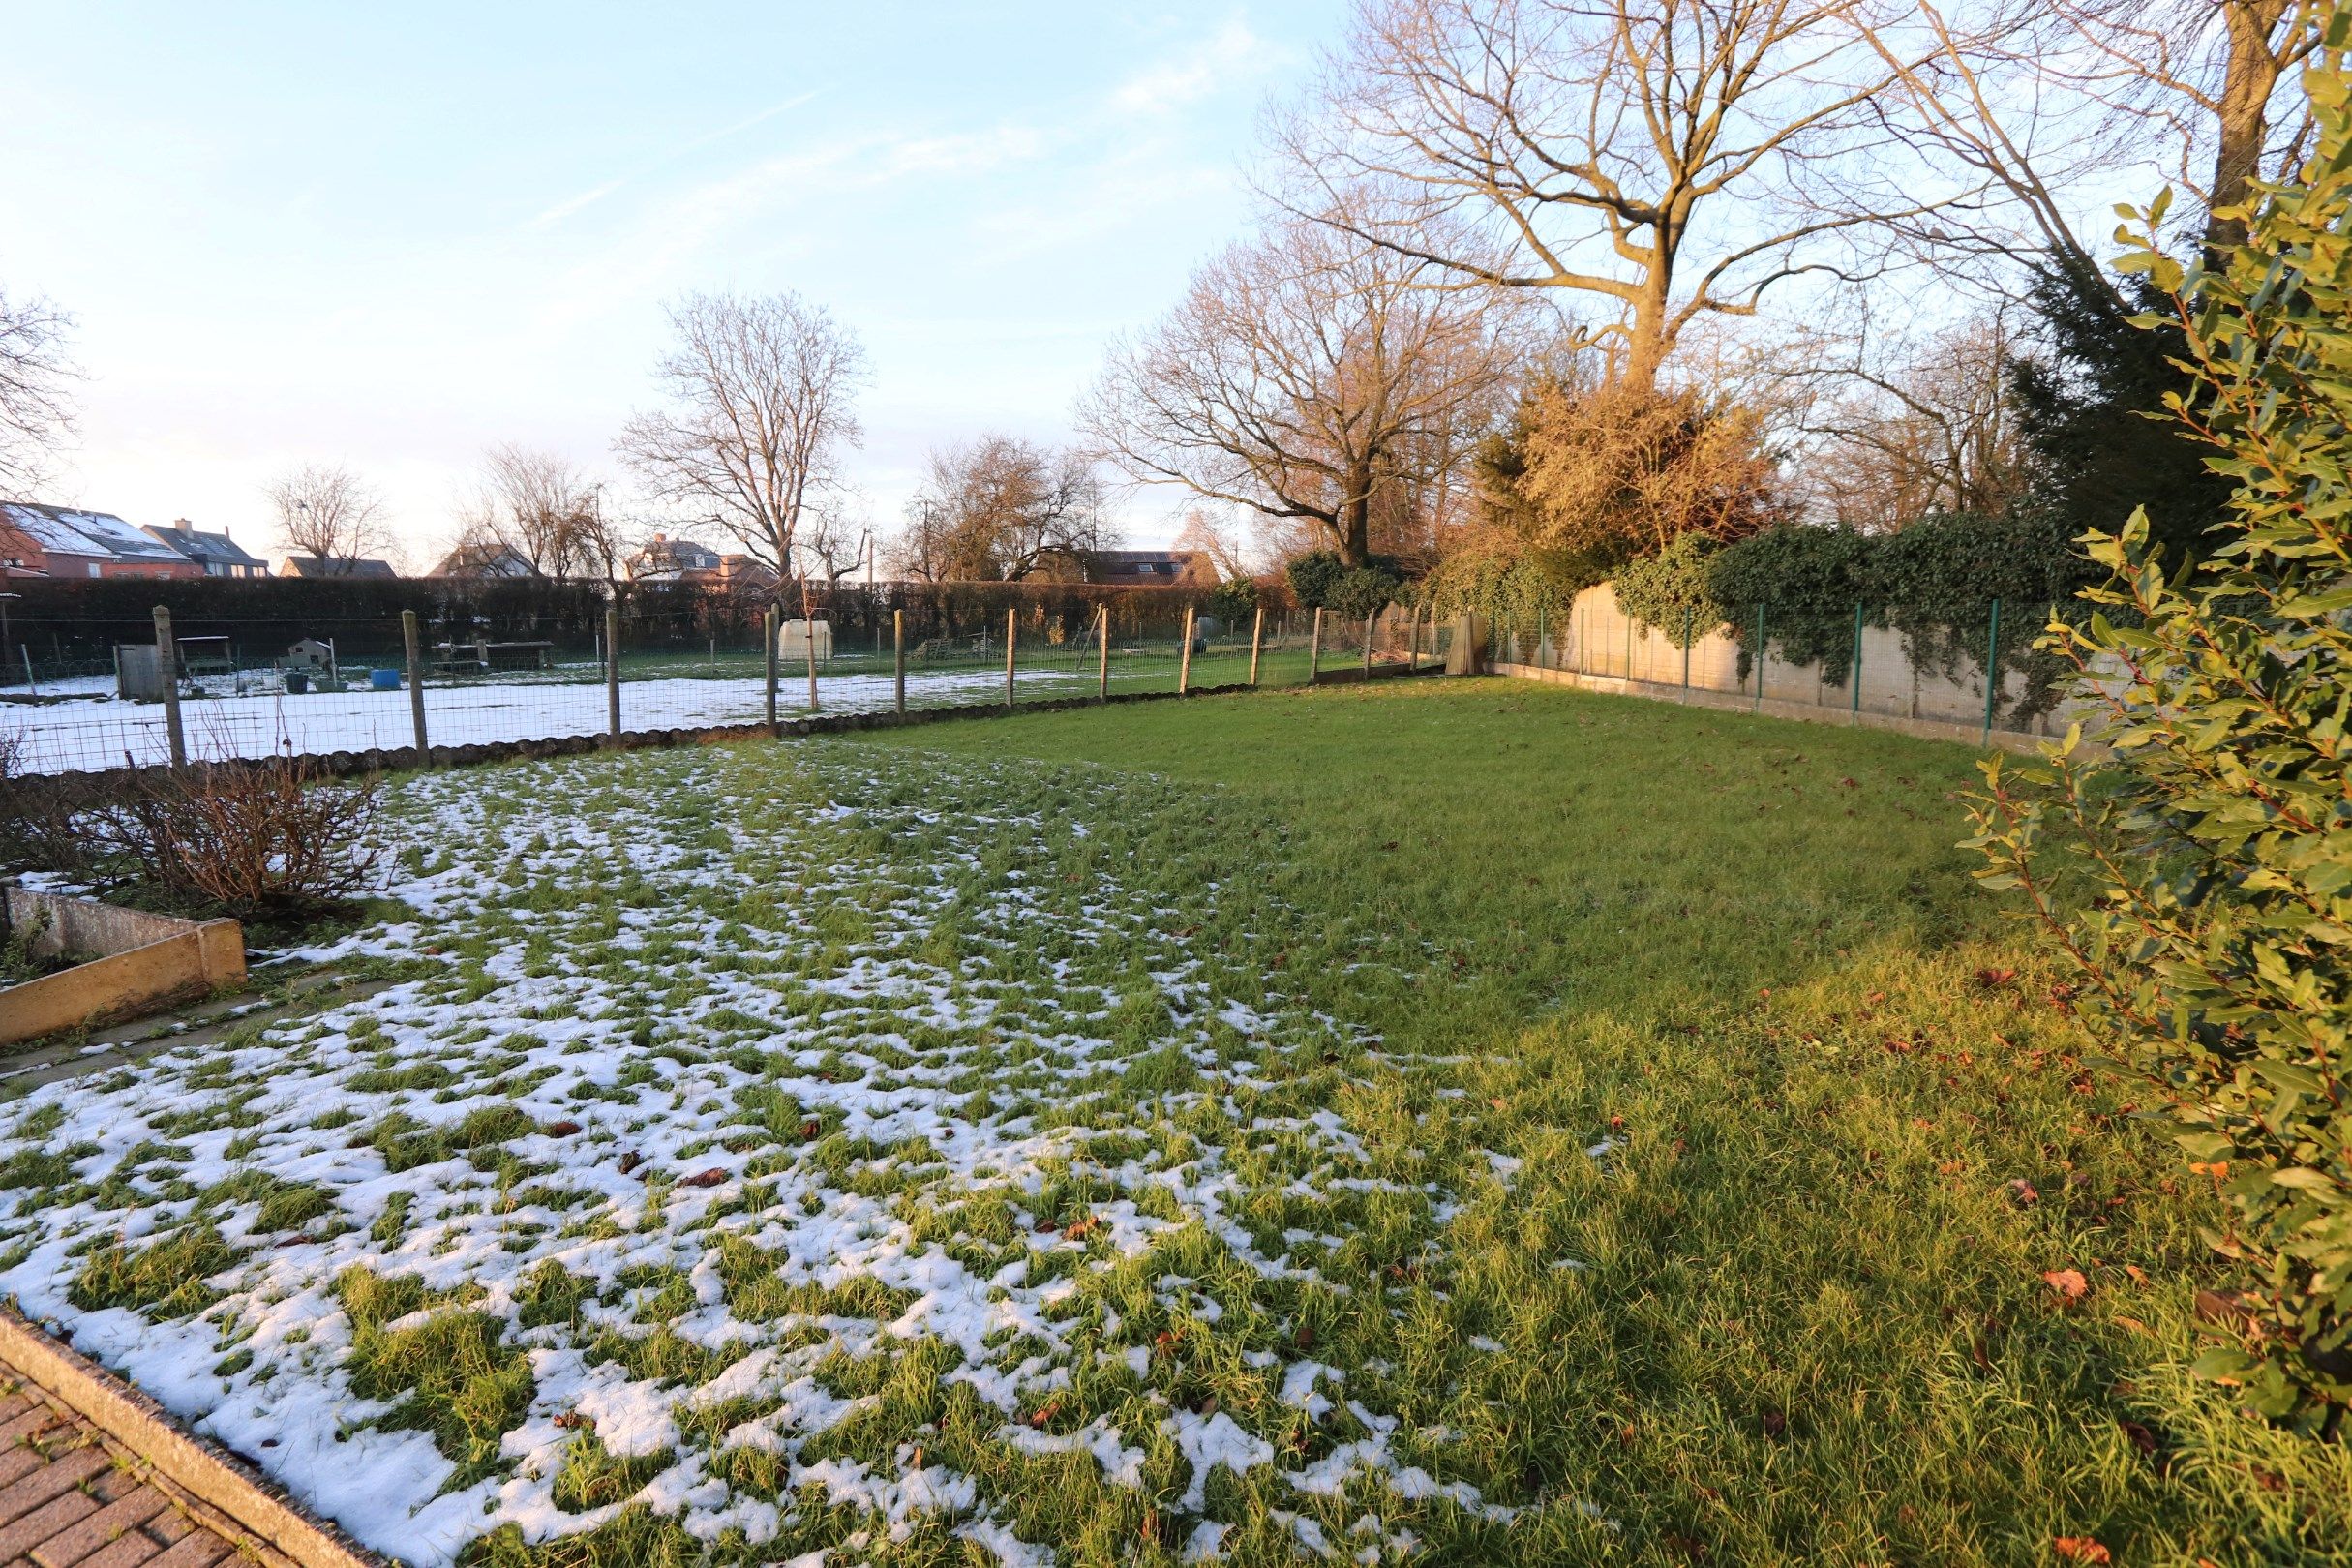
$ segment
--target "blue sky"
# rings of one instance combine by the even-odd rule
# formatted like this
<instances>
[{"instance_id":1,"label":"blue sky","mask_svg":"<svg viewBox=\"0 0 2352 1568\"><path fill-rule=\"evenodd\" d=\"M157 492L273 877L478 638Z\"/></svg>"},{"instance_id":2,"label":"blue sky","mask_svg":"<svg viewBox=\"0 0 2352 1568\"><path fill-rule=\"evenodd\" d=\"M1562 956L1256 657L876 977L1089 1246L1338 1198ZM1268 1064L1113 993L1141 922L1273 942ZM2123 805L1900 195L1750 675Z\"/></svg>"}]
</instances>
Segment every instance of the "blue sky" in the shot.
<instances>
[{"instance_id":1,"label":"blue sky","mask_svg":"<svg viewBox=\"0 0 2352 1568\"><path fill-rule=\"evenodd\" d=\"M1344 23L1345 0L1152 8L908 4L346 6L11 4L0 8L15 67L0 137L0 279L78 314L84 431L58 498L159 524L180 516L265 540L261 484L286 463L342 460L381 486L418 554L448 531L450 508L483 446L509 439L555 448L610 473L609 438L651 388L666 301L688 288L799 289L859 332L875 365L857 476L877 521L893 526L926 446L994 429L1056 440L1109 335L1143 324L1172 302L1191 266L1248 224L1245 164L1261 104L1296 87ZM1157 501L1136 504L1132 537L1163 537Z\"/></svg>"}]
</instances>

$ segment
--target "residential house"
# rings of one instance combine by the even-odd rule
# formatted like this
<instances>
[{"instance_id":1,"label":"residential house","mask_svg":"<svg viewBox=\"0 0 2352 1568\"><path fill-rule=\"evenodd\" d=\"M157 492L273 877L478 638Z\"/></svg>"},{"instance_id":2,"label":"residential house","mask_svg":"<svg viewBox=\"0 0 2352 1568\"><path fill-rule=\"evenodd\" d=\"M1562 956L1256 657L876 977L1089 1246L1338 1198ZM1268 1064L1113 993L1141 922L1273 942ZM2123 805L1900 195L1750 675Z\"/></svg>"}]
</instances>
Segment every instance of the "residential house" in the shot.
<instances>
[{"instance_id":1,"label":"residential house","mask_svg":"<svg viewBox=\"0 0 2352 1568\"><path fill-rule=\"evenodd\" d=\"M141 530L197 563L206 577L259 578L269 576L267 562L237 546L226 529L217 533L196 530L187 519L177 519L167 529L146 525Z\"/></svg>"},{"instance_id":2,"label":"residential house","mask_svg":"<svg viewBox=\"0 0 2352 1568\"><path fill-rule=\"evenodd\" d=\"M1166 587L1181 586L1214 586L1217 580L1216 567L1205 552L1191 551L1111 550L1093 552L1087 558L1087 581L1101 584Z\"/></svg>"},{"instance_id":3,"label":"residential house","mask_svg":"<svg viewBox=\"0 0 2352 1568\"><path fill-rule=\"evenodd\" d=\"M8 576L65 578L190 578L204 575L203 567L164 541L114 515L30 502L0 502L0 553Z\"/></svg>"},{"instance_id":4,"label":"residential house","mask_svg":"<svg viewBox=\"0 0 2352 1568\"><path fill-rule=\"evenodd\" d=\"M277 576L312 579L356 578L390 579L400 574L384 559L369 558L322 558L305 555L287 555L283 560Z\"/></svg>"},{"instance_id":5,"label":"residential house","mask_svg":"<svg viewBox=\"0 0 2352 1568\"><path fill-rule=\"evenodd\" d=\"M433 577L515 579L541 576L526 558L509 548L495 543L474 542L457 544L427 574Z\"/></svg>"},{"instance_id":6,"label":"residential house","mask_svg":"<svg viewBox=\"0 0 2352 1568\"><path fill-rule=\"evenodd\" d=\"M725 564L720 554L695 541L674 538L657 531L628 560L626 568L631 580L648 583L720 582Z\"/></svg>"}]
</instances>

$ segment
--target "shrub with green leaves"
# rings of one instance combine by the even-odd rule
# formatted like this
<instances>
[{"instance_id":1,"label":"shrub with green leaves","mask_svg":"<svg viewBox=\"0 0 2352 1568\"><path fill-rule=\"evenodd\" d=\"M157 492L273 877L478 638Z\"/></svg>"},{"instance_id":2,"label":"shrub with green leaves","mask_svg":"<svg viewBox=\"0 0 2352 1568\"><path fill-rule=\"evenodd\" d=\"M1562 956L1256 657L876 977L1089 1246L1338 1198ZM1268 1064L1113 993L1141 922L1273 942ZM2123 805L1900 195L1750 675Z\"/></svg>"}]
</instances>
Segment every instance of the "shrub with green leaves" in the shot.
<instances>
[{"instance_id":1,"label":"shrub with green leaves","mask_svg":"<svg viewBox=\"0 0 2352 1568\"><path fill-rule=\"evenodd\" d=\"M2297 179L2257 188L2246 243L2216 261L2183 266L2156 248L2166 203L2145 210L2126 262L2173 303L2195 390L2171 400L2175 416L2218 452L2210 462L2238 486L2220 546L2205 563L2169 581L2144 516L2083 541L2113 578L2086 594L2096 613L2081 626L2053 618L2043 646L2072 663L2098 720L2022 769L1988 761L1975 812L1989 885L2017 890L2080 971L2079 1008L2174 1124L2198 1176L2213 1182L2229 1219L2210 1243L2244 1270L2231 1329L2197 1360L2200 1372L2237 1385L2247 1406L2310 1430L2336 1430L2352 1401L2352 116L2343 68L2352 14L2340 0L2316 14L2323 35L2307 80L2319 138Z\"/></svg>"}]
</instances>

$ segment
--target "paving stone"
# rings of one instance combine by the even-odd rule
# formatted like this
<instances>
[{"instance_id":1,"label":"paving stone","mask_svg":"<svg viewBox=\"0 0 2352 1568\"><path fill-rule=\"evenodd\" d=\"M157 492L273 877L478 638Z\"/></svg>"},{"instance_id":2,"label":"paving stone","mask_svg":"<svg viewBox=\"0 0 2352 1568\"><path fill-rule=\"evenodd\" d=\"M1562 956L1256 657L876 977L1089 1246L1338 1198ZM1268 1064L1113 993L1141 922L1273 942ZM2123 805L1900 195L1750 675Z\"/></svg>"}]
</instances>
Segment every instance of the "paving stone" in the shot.
<instances>
[{"instance_id":1,"label":"paving stone","mask_svg":"<svg viewBox=\"0 0 2352 1568\"><path fill-rule=\"evenodd\" d=\"M148 1560L144 1568L206 1568L226 1558L230 1553L230 1548L216 1536L207 1532L189 1535L158 1556Z\"/></svg>"},{"instance_id":2,"label":"paving stone","mask_svg":"<svg viewBox=\"0 0 2352 1568\"><path fill-rule=\"evenodd\" d=\"M81 1482L108 1466L106 1455L97 1447L86 1445L74 1450L0 1491L0 1520L12 1520L78 1486Z\"/></svg>"},{"instance_id":3,"label":"paving stone","mask_svg":"<svg viewBox=\"0 0 2352 1568\"><path fill-rule=\"evenodd\" d=\"M30 1555L41 1568L69 1568L131 1530L136 1529L169 1506L166 1497L152 1487L138 1486L32 1550Z\"/></svg>"},{"instance_id":4,"label":"paving stone","mask_svg":"<svg viewBox=\"0 0 2352 1568\"><path fill-rule=\"evenodd\" d=\"M0 1524L0 1554L14 1557L26 1555L41 1544L68 1529L86 1517L99 1511L101 1505L79 1491L69 1491L45 1503Z\"/></svg>"}]
</instances>

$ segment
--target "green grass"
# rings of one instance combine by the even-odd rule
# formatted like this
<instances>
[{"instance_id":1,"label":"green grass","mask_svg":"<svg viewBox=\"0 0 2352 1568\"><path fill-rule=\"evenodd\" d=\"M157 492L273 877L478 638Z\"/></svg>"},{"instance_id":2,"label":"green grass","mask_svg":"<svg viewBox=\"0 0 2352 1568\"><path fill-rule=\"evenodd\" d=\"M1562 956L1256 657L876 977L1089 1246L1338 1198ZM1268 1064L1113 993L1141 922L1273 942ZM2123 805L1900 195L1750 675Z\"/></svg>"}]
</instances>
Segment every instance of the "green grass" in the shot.
<instances>
[{"instance_id":1,"label":"green grass","mask_svg":"<svg viewBox=\"0 0 2352 1568\"><path fill-rule=\"evenodd\" d=\"M206 1049L1 1101L0 1270L70 1269L74 1310L128 1309L218 1360L219 1398L364 1398L346 1427L421 1429L485 1499L472 1564L975 1562L979 1525L1051 1546L1062 1564L1171 1563L1219 1526L1225 1561L1284 1564L1319 1540L1338 1556L1459 1563L2048 1563L2057 1537L2095 1538L2128 1563L2343 1561L2352 1533L2352 1462L2246 1419L2182 1370L2208 1337L2193 1294L2229 1277L2195 1237L2213 1208L2094 1066L2045 970L1966 874L1963 748L1517 684L1429 680L442 772L395 787L402 863L436 876L408 983ZM1196 1468L1181 1438L1215 1419L1263 1458ZM883 1524L858 1476L902 1494L967 1489ZM934 1309L969 1289L1002 1314L980 1342ZM698 1538L675 1511L687 1504L773 1526ZM580 1532L527 1542L520 1520L555 1518ZM2090 1288L2070 1301L2042 1278L2070 1268Z\"/></svg>"},{"instance_id":2,"label":"green grass","mask_svg":"<svg viewBox=\"0 0 2352 1568\"><path fill-rule=\"evenodd\" d=\"M1974 757L1963 747L1503 682L1436 682L1057 714L865 739L861 744L1151 771L1211 791L1230 870L1327 930L1352 920L1426 943L1451 986L1407 972L1301 973L1332 953L1294 957L1289 980L1377 1023L1393 1047L1464 1054L1462 1097L1366 1131L1433 1148L1461 1138L1526 1161L1513 1201L1458 1223L1450 1256L1401 1281L1412 1339L1484 1336L1504 1345L1422 1406L1462 1431L1492 1494L1569 1493L1613 1525L1545 1525L1457 1548L1477 1560L2049 1562L2055 1537L2096 1537L2123 1563L2352 1560L2352 1455L2276 1433L2183 1369L2218 1331L2195 1318L2193 1293L2229 1278L2195 1236L2215 1217L2163 1140L2129 1116L2133 1087L2102 1077L2022 934L1968 881L1960 804ZM2070 1304L2041 1275L2070 1267L2092 1287Z\"/></svg>"}]
</instances>

